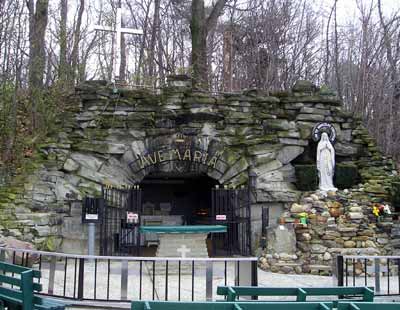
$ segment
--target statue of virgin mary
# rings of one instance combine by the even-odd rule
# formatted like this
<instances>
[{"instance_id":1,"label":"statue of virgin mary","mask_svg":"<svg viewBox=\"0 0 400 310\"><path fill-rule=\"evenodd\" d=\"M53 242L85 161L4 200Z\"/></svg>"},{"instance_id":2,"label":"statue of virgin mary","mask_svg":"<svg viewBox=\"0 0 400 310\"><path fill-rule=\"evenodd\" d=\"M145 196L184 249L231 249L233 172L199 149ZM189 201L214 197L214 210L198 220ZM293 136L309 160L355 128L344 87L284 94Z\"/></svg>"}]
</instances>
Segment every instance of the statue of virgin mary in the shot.
<instances>
[{"instance_id":1,"label":"statue of virgin mary","mask_svg":"<svg viewBox=\"0 0 400 310\"><path fill-rule=\"evenodd\" d=\"M323 132L317 148L317 167L319 179L319 190L324 192L331 191L337 191L333 184L333 179L335 167L335 151L330 141L327 133Z\"/></svg>"}]
</instances>

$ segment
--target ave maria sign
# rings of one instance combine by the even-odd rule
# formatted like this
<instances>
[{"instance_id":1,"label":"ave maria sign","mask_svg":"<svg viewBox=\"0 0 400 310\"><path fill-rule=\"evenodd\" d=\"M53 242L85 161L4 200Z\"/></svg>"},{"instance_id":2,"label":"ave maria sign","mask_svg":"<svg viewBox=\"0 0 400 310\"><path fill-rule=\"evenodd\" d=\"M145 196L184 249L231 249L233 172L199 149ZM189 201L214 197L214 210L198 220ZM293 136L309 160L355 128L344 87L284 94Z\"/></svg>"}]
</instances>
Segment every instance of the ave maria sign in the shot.
<instances>
[{"instance_id":1,"label":"ave maria sign","mask_svg":"<svg viewBox=\"0 0 400 310\"><path fill-rule=\"evenodd\" d=\"M139 160L139 164L141 169L154 165L169 161L183 161L197 163L209 166L210 167L215 168L219 158L222 152L216 152L213 154L209 154L208 152L201 150L194 150L190 148L182 149L176 148L170 149L163 149L157 150L153 152L145 154L137 154Z\"/></svg>"}]
</instances>

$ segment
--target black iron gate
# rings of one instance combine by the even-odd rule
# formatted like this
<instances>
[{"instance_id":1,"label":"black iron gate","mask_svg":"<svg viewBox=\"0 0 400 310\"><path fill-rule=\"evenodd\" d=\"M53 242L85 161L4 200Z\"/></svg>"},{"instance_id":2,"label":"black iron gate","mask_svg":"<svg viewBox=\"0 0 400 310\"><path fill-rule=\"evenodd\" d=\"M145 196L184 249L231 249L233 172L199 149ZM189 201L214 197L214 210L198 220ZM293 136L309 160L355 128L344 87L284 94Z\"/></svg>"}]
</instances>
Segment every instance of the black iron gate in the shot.
<instances>
[{"instance_id":1,"label":"black iron gate","mask_svg":"<svg viewBox=\"0 0 400 310\"><path fill-rule=\"evenodd\" d=\"M235 254L247 256L251 254L251 228L250 224L251 214L249 192L247 188L233 189L215 187L217 188L212 189L212 216L215 224L227 225L227 233L212 234L211 237L213 241L213 249L214 255L225 254L230 256Z\"/></svg>"},{"instance_id":2,"label":"black iron gate","mask_svg":"<svg viewBox=\"0 0 400 310\"><path fill-rule=\"evenodd\" d=\"M131 188L120 188L102 187L102 193L105 204L101 213L100 230L100 255L140 255L141 236L139 231L140 225L140 217L142 213L142 201L141 203L142 192L138 185Z\"/></svg>"},{"instance_id":3,"label":"black iron gate","mask_svg":"<svg viewBox=\"0 0 400 310\"><path fill-rule=\"evenodd\" d=\"M104 186L102 190L104 202L100 211L101 216L100 225L100 255L105 255L109 256L116 255L141 255L142 238L139 230L140 226L140 218L143 213L142 200L142 190L137 186L130 188L113 188ZM212 220L209 224L219 224L227 226L227 233L221 233L211 234L213 256L214 255L230 256L235 255L251 255L251 227L250 222L251 214L249 192L247 188L233 189L216 187L211 191L212 205L211 212Z\"/></svg>"}]
</instances>

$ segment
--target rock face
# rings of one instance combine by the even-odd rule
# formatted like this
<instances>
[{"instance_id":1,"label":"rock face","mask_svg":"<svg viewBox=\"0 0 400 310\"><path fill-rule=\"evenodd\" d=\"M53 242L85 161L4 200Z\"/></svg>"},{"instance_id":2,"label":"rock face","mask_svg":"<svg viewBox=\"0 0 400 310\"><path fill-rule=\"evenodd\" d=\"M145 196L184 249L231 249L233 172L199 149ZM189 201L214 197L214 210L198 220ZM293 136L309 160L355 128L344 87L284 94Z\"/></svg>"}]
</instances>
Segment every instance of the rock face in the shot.
<instances>
[{"instance_id":1,"label":"rock face","mask_svg":"<svg viewBox=\"0 0 400 310\"><path fill-rule=\"evenodd\" d=\"M393 244L389 242L392 231L392 217L388 214L377 217L373 212L373 208L380 205L373 202L377 197L365 191L363 185L349 190L340 190L333 195L323 195L317 192L305 194L298 203L293 203L281 219L284 223L285 231L293 231L291 241L285 243L290 244L295 242L295 257L289 260L282 259L282 247L273 243L265 251L260 260L261 268L283 273L308 272L325 275L330 274L332 265L337 255L387 255L392 253ZM288 262L299 267L297 271L285 267ZM361 265L355 268L360 270L359 275L365 270Z\"/></svg>"},{"instance_id":2,"label":"rock face","mask_svg":"<svg viewBox=\"0 0 400 310\"><path fill-rule=\"evenodd\" d=\"M341 104L332 92L322 90L306 81L298 82L292 91L273 94L261 91L252 90L241 93L227 93L216 95L189 88L188 80L179 76L179 80L170 79L170 85L157 93L144 89L131 89L121 88L114 92L112 86L104 82L90 81L79 86L59 121L62 130L38 147L37 156L32 158L21 174L0 189L0 207L3 211L0 220L0 231L6 235L32 242L40 248L54 250L60 245L66 233L63 229L65 222L79 222L79 216L71 206L79 205L85 196L100 195L101 185L128 186L138 184L150 173L182 173L195 171L200 174L206 175L231 188L247 184L250 172L255 178L253 210L270 207L272 213L300 200L301 192L296 189L296 160L301 157L308 158L312 147L311 130L318 121L332 122L338 132L338 151L341 156L340 160L357 165L364 185L364 191L380 199L387 198L387 177L394 167L390 159L382 157L360 120L341 110ZM314 240L315 236L307 228L297 233L297 248L310 249L309 239ZM252 233L255 247L261 233L260 217L257 212L252 212ZM324 240L326 248L338 247L343 240L332 237ZM331 222L324 205L320 203L318 215L326 219L326 226ZM309 202L293 210L293 214L310 211ZM351 216L355 223L362 221L360 210L353 210ZM317 253L327 260L325 253ZM176 144L187 146L179 149ZM302 270L294 267L290 270Z\"/></svg>"},{"instance_id":3,"label":"rock face","mask_svg":"<svg viewBox=\"0 0 400 310\"><path fill-rule=\"evenodd\" d=\"M289 226L281 226L283 225L273 228L268 231L268 242L267 242L269 250L281 254L283 253L288 254L296 254L296 235L293 227Z\"/></svg>"},{"instance_id":4,"label":"rock face","mask_svg":"<svg viewBox=\"0 0 400 310\"><path fill-rule=\"evenodd\" d=\"M35 250L35 248L31 243L22 241L12 237L6 237L0 236L0 245L3 247L20 249L29 250ZM6 259L14 260L16 264L20 264L31 267L39 258L39 255L34 254L30 254L29 257L28 261L26 261L25 253L24 255L23 252L15 252L15 256L14 258L10 257L6 257ZM6 252L6 256L7 254L9 252Z\"/></svg>"}]
</instances>

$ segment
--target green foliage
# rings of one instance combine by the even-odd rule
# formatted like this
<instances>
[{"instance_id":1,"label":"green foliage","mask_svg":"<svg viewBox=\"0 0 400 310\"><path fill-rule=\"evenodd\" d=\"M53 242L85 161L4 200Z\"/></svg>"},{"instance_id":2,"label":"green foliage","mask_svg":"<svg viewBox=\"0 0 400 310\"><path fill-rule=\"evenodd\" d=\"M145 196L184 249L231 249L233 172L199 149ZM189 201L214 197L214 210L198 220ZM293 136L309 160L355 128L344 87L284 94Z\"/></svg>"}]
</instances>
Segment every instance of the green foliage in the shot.
<instances>
[{"instance_id":1,"label":"green foliage","mask_svg":"<svg viewBox=\"0 0 400 310\"><path fill-rule=\"evenodd\" d=\"M299 190L306 191L312 191L317 189L318 183L318 176L316 166L315 164L298 164L300 165L295 165L296 179L297 180L296 185Z\"/></svg>"},{"instance_id":2,"label":"green foliage","mask_svg":"<svg viewBox=\"0 0 400 310\"><path fill-rule=\"evenodd\" d=\"M400 207L400 177L399 176L395 178L394 178L391 184L390 193L391 202L393 206L397 209L399 209Z\"/></svg>"},{"instance_id":3,"label":"green foliage","mask_svg":"<svg viewBox=\"0 0 400 310\"><path fill-rule=\"evenodd\" d=\"M338 163L335 168L335 180L334 185L340 189L350 188L360 182L360 177L357 166L351 163ZM315 164L300 164L295 166L297 183L296 183L298 190L311 191L318 189L318 173Z\"/></svg>"},{"instance_id":4,"label":"green foliage","mask_svg":"<svg viewBox=\"0 0 400 310\"><path fill-rule=\"evenodd\" d=\"M25 89L16 89L14 83L10 82L4 82L0 84L0 166L3 162L9 167L17 168L25 166L26 159L31 160L34 156L34 151L37 145L43 141L50 135L56 133L60 124L56 117L62 113L64 109L63 98L65 98L65 87L54 87L50 89L29 91ZM36 115L36 126L33 126L33 115Z\"/></svg>"},{"instance_id":5,"label":"green foliage","mask_svg":"<svg viewBox=\"0 0 400 310\"><path fill-rule=\"evenodd\" d=\"M340 189L350 188L357 184L361 181L357 166L355 164L349 163L337 163L335 169L335 183L334 181L335 186L339 188Z\"/></svg>"},{"instance_id":6,"label":"green foliage","mask_svg":"<svg viewBox=\"0 0 400 310\"><path fill-rule=\"evenodd\" d=\"M14 84L10 82L6 82L8 83L3 83L0 87L0 115L1 119L0 124L0 131L2 135L0 136L4 137L4 134L7 134L8 132L9 115L11 111L12 104L14 91Z\"/></svg>"}]
</instances>

